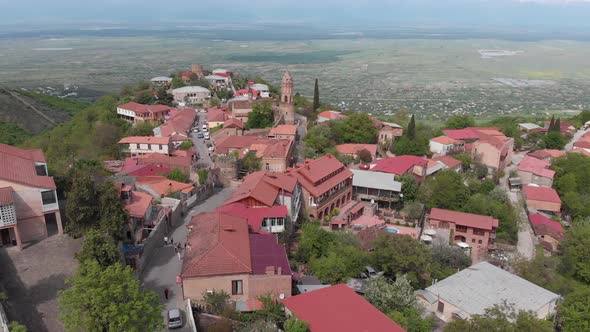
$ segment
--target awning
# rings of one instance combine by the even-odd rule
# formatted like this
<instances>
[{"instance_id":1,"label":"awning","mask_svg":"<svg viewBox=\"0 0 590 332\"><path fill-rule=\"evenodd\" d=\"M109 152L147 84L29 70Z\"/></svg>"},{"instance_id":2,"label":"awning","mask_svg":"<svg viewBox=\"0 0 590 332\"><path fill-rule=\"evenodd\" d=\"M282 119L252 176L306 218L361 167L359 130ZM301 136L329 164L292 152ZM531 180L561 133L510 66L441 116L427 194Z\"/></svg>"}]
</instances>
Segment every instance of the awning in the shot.
<instances>
[{"instance_id":1,"label":"awning","mask_svg":"<svg viewBox=\"0 0 590 332\"><path fill-rule=\"evenodd\" d=\"M457 317L463 320L465 320L469 318L469 315L465 312L461 310L457 310L452 313L452 315Z\"/></svg>"}]
</instances>

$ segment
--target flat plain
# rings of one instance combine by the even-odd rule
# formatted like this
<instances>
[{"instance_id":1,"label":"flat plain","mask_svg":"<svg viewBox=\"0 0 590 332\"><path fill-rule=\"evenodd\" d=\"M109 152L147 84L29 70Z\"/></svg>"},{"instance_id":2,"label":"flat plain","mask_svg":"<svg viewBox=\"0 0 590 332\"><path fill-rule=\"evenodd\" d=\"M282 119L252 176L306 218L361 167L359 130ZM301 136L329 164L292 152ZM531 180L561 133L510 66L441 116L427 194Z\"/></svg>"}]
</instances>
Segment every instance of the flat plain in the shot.
<instances>
[{"instance_id":1,"label":"flat plain","mask_svg":"<svg viewBox=\"0 0 590 332\"><path fill-rule=\"evenodd\" d=\"M278 83L284 69L289 68L294 76L296 91L307 96L312 96L314 79L319 77L322 100L343 108L378 114L390 114L405 108L422 117L443 119L453 114L469 114L484 118L501 114L517 114L542 115L548 112L564 112L590 108L590 43L583 41L514 41L487 39L372 39L364 38L270 41L257 39L255 35L245 40L212 39L209 35L160 35L127 37L99 36L5 39L0 44L0 83L12 88L27 88L76 86L78 97L93 98L105 93L118 91L122 86L191 67L190 63L199 63L210 69L226 67L248 77L259 76L274 84Z\"/></svg>"}]
</instances>

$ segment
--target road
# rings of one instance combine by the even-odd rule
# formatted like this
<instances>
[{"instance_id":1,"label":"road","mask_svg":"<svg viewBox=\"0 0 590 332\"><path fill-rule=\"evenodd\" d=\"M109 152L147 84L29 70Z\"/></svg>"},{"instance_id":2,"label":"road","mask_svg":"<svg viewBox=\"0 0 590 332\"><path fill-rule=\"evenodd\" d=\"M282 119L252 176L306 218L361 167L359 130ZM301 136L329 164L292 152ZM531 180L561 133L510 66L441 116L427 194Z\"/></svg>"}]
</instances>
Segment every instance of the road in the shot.
<instances>
[{"instance_id":1,"label":"road","mask_svg":"<svg viewBox=\"0 0 590 332\"><path fill-rule=\"evenodd\" d=\"M512 157L512 164L505 169L505 175L500 181L500 187L506 191L514 207L516 208L519 215L519 227L517 249L518 255L530 261L534 257L535 249L535 243L534 234L529 222L523 203L518 199L522 196L517 192L513 192L509 189L508 180L510 172L516 169L518 164L521 162L525 155L524 153L514 153Z\"/></svg>"},{"instance_id":2,"label":"road","mask_svg":"<svg viewBox=\"0 0 590 332\"><path fill-rule=\"evenodd\" d=\"M571 140L567 143L565 147L565 151L569 151L573 149L573 144L579 140L584 134L590 131L590 128L585 130L583 129L581 129L575 132Z\"/></svg>"},{"instance_id":3,"label":"road","mask_svg":"<svg viewBox=\"0 0 590 332\"><path fill-rule=\"evenodd\" d=\"M175 253L174 245L163 246L163 247L151 257L140 278L145 287L154 291L159 295L161 303L165 306L164 316L165 318L168 309L179 308L184 312L185 304L182 294L181 286L176 283L176 278L181 272L182 262ZM188 231L186 226L190 223L192 216L202 212L211 211L222 205L225 200L230 197L231 191L229 188L224 188L202 203L196 206L188 212L181 224L174 229L169 236L173 241L185 244ZM190 331L189 327L186 323L186 312L184 315L185 326L177 331ZM169 299L165 300L164 293L165 288L169 288Z\"/></svg>"},{"instance_id":4,"label":"road","mask_svg":"<svg viewBox=\"0 0 590 332\"><path fill-rule=\"evenodd\" d=\"M209 167L213 167L213 162L210 156L208 148L204 139L198 139L196 133L192 133L192 138L193 144L197 153L198 153L199 158L196 163L200 166ZM207 118L207 113L202 113L198 112L198 128L202 133L202 126L205 122Z\"/></svg>"}]
</instances>

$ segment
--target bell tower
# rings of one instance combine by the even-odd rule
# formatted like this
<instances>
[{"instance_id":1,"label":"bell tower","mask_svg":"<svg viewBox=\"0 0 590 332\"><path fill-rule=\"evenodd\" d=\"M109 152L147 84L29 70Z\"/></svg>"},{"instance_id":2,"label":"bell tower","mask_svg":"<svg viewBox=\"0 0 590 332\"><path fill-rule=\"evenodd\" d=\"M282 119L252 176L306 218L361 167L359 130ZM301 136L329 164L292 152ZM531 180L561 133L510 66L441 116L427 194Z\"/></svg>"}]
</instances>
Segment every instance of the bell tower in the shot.
<instances>
[{"instance_id":1,"label":"bell tower","mask_svg":"<svg viewBox=\"0 0 590 332\"><path fill-rule=\"evenodd\" d=\"M281 93L279 106L280 116L282 116L284 120L285 124L295 124L295 110L293 100L293 80L290 73L287 69L283 76L281 84Z\"/></svg>"}]
</instances>

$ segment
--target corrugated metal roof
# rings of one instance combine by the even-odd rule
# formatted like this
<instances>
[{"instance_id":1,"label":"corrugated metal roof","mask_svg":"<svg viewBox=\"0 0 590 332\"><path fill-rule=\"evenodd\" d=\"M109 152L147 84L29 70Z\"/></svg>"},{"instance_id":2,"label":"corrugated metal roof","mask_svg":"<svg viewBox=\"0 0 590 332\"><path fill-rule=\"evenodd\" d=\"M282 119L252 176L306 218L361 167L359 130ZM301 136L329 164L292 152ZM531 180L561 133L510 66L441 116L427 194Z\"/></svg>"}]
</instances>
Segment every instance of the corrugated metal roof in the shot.
<instances>
[{"instance_id":1,"label":"corrugated metal roof","mask_svg":"<svg viewBox=\"0 0 590 332\"><path fill-rule=\"evenodd\" d=\"M363 170L351 169L354 175L353 178L353 186L376 189L396 191L397 192L401 192L401 182L395 181L394 179L394 175L388 173L384 173L367 171Z\"/></svg>"}]
</instances>

